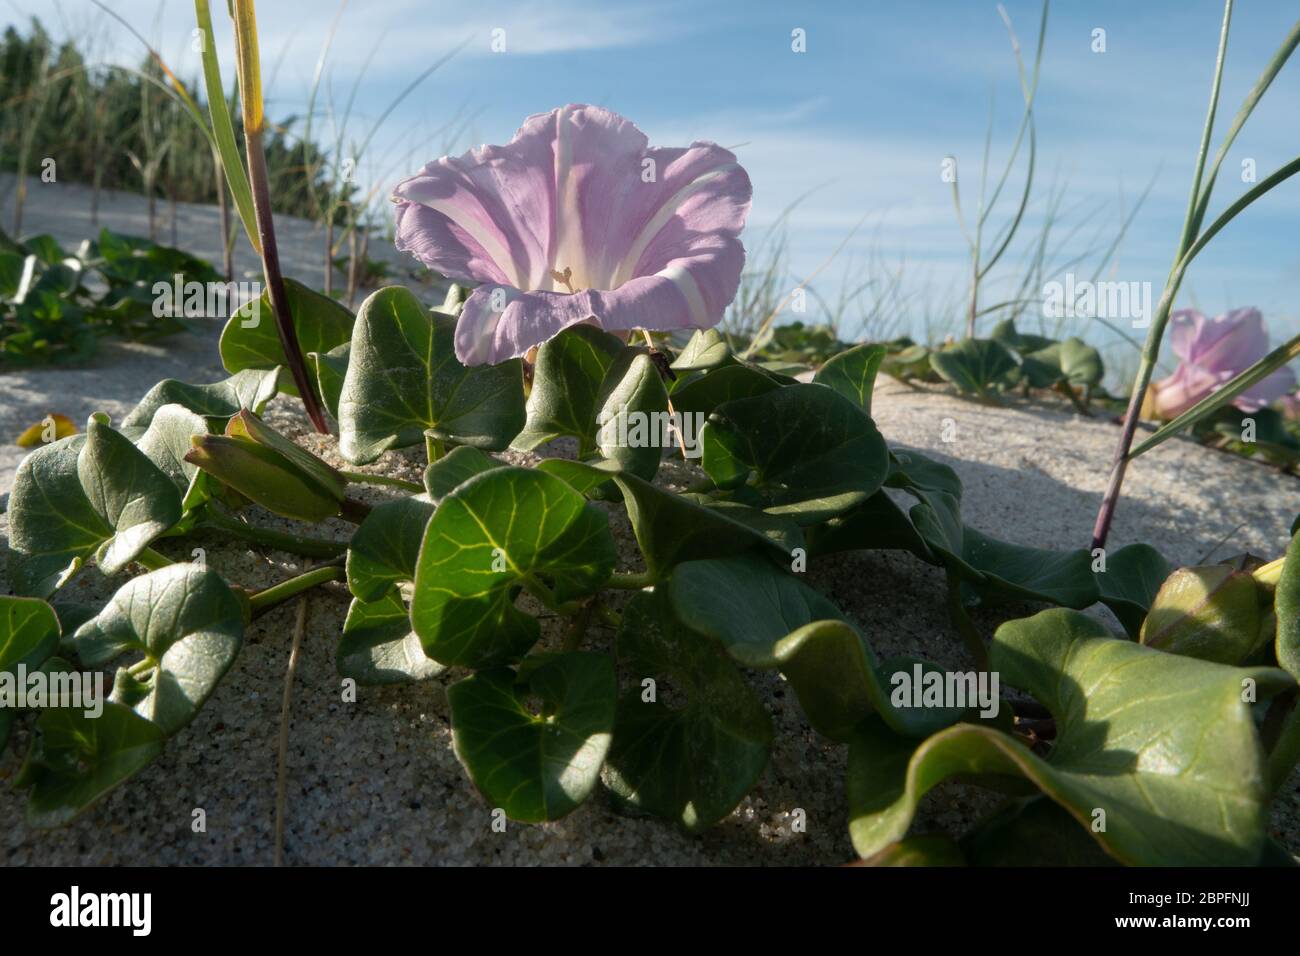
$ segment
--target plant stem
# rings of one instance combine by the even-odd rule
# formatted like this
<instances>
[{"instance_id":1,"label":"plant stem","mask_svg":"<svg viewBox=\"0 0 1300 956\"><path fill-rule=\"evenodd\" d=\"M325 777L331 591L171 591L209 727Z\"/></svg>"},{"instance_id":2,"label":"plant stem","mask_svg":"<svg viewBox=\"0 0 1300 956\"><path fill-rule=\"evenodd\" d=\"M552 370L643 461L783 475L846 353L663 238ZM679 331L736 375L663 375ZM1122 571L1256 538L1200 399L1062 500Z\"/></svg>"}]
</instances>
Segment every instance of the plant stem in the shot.
<instances>
[{"instance_id":1,"label":"plant stem","mask_svg":"<svg viewBox=\"0 0 1300 956\"><path fill-rule=\"evenodd\" d=\"M1113 458L1108 484L1094 527L1091 549L1104 548L1121 491L1129 459L1129 455L1145 398L1155 367L1171 308L1186 266L1185 257L1196 240L1196 210L1202 198L1199 194L1215 118L1225 60L1233 0L1225 0L1224 14L1209 103L1181 237L1174 263L1146 339L1119 441Z\"/></svg>"},{"instance_id":2,"label":"plant stem","mask_svg":"<svg viewBox=\"0 0 1300 956\"><path fill-rule=\"evenodd\" d=\"M340 471L344 478L353 483L359 483L394 486L417 493L423 493L425 489L423 485L394 477L349 471Z\"/></svg>"},{"instance_id":3,"label":"plant stem","mask_svg":"<svg viewBox=\"0 0 1300 956\"><path fill-rule=\"evenodd\" d=\"M614 572L606 583L608 587L619 589L640 590L655 583L655 577L648 571L643 572L623 573Z\"/></svg>"},{"instance_id":4,"label":"plant stem","mask_svg":"<svg viewBox=\"0 0 1300 956\"><path fill-rule=\"evenodd\" d=\"M441 441L426 432L425 439L427 461L431 464L441 458L445 455L445 446Z\"/></svg>"},{"instance_id":5,"label":"plant stem","mask_svg":"<svg viewBox=\"0 0 1300 956\"><path fill-rule=\"evenodd\" d=\"M558 614L573 615L581 611L581 605L574 601L563 603L559 602L553 592L543 583L530 575L526 575L519 580L525 590L548 609Z\"/></svg>"},{"instance_id":6,"label":"plant stem","mask_svg":"<svg viewBox=\"0 0 1300 956\"><path fill-rule=\"evenodd\" d=\"M292 703L292 691L306 625L308 603L305 598L300 600L285 677L278 742L277 765L277 784L275 817L273 863L277 867L283 865L283 854L285 819L285 808L287 796L287 777L289 722Z\"/></svg>"},{"instance_id":7,"label":"plant stem","mask_svg":"<svg viewBox=\"0 0 1300 956\"><path fill-rule=\"evenodd\" d=\"M279 261L272 213L268 171L262 137L265 125L254 0L234 0L235 36L248 172L265 279L282 349L308 416L319 433L328 434L329 430L306 371L305 361L295 330Z\"/></svg>"},{"instance_id":8,"label":"plant stem","mask_svg":"<svg viewBox=\"0 0 1300 956\"><path fill-rule=\"evenodd\" d=\"M594 609L596 599L581 606L572 619L569 630L562 645L562 651L569 652L577 650L586 634L587 626Z\"/></svg>"},{"instance_id":9,"label":"plant stem","mask_svg":"<svg viewBox=\"0 0 1300 956\"><path fill-rule=\"evenodd\" d=\"M157 667L158 661L150 656L145 656L144 658L128 668L127 672L130 676L135 677Z\"/></svg>"},{"instance_id":10,"label":"plant stem","mask_svg":"<svg viewBox=\"0 0 1300 956\"><path fill-rule=\"evenodd\" d=\"M954 627L958 632L980 670L988 670L989 664L987 647L962 605L960 588L961 580L960 576L950 569L947 573L948 607L950 619Z\"/></svg>"},{"instance_id":11,"label":"plant stem","mask_svg":"<svg viewBox=\"0 0 1300 956\"><path fill-rule=\"evenodd\" d=\"M594 613L604 624L617 630L621 626L622 620L621 614L606 606L603 602L597 601L592 605Z\"/></svg>"},{"instance_id":12,"label":"plant stem","mask_svg":"<svg viewBox=\"0 0 1300 956\"><path fill-rule=\"evenodd\" d=\"M311 570L252 595L248 601L254 618L258 617L296 595L313 587L332 581L340 581L345 579L345 571L340 565L330 565Z\"/></svg>"},{"instance_id":13,"label":"plant stem","mask_svg":"<svg viewBox=\"0 0 1300 956\"><path fill-rule=\"evenodd\" d=\"M243 539L269 548L303 556L328 559L337 557L347 550L346 542L309 537L257 527L210 510L208 516L196 527L203 529L222 531Z\"/></svg>"},{"instance_id":14,"label":"plant stem","mask_svg":"<svg viewBox=\"0 0 1300 956\"><path fill-rule=\"evenodd\" d=\"M135 560L149 570L154 571L171 565L175 562L151 548L148 548L139 555Z\"/></svg>"}]
</instances>

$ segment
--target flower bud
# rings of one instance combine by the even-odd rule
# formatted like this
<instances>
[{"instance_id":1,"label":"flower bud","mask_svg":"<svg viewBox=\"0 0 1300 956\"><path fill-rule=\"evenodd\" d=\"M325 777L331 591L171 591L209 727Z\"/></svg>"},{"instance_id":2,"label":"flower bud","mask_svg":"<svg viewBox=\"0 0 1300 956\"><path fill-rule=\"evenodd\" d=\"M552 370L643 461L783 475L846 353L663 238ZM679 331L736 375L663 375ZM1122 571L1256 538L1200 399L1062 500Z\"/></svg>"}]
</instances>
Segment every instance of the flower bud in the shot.
<instances>
[{"instance_id":1,"label":"flower bud","mask_svg":"<svg viewBox=\"0 0 1300 956\"><path fill-rule=\"evenodd\" d=\"M1247 659L1268 636L1265 611L1267 595L1250 574L1225 565L1179 568L1166 579L1155 599L1141 629L1140 643L1169 652L1213 662L1235 665Z\"/></svg>"},{"instance_id":2,"label":"flower bud","mask_svg":"<svg viewBox=\"0 0 1300 956\"><path fill-rule=\"evenodd\" d=\"M247 411L242 411L229 422L226 435L197 435L192 438L193 446L184 458L252 501L282 516L312 522L340 514L346 490L346 480L325 462L294 444Z\"/></svg>"}]
</instances>

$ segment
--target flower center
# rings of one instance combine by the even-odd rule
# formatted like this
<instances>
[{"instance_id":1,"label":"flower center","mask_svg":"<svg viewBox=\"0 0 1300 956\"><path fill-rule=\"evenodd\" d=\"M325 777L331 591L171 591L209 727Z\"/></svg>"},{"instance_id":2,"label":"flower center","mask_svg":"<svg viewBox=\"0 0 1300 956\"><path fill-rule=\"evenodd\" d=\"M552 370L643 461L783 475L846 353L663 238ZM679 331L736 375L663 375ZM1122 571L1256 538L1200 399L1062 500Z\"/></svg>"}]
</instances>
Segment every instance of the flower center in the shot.
<instances>
[{"instance_id":1,"label":"flower center","mask_svg":"<svg viewBox=\"0 0 1300 956\"><path fill-rule=\"evenodd\" d=\"M577 291L573 288L572 281L572 267L566 266L562 272L552 269L550 275L554 281L564 284L570 294L573 294Z\"/></svg>"}]
</instances>

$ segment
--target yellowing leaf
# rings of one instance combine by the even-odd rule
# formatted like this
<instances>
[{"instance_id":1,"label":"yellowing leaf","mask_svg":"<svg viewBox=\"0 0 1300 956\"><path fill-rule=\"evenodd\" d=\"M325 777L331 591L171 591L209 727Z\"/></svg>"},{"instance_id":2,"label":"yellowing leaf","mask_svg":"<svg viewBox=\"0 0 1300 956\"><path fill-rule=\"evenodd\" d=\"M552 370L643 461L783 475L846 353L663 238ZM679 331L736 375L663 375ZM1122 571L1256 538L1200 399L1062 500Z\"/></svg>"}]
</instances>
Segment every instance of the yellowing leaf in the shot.
<instances>
[{"instance_id":1,"label":"yellowing leaf","mask_svg":"<svg viewBox=\"0 0 1300 956\"><path fill-rule=\"evenodd\" d=\"M27 428L14 440L17 447L30 448L43 444L47 444L78 433L78 429L74 422L66 416L58 413L50 413L43 419Z\"/></svg>"}]
</instances>

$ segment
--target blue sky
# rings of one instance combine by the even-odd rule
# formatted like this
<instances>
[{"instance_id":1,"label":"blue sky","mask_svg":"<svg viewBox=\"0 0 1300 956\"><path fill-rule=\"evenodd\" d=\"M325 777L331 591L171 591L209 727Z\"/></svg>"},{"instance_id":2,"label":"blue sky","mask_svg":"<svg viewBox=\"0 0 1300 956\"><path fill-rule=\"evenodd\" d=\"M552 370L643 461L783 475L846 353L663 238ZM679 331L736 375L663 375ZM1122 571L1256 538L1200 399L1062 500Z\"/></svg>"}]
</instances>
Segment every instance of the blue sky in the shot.
<instances>
[{"instance_id":1,"label":"blue sky","mask_svg":"<svg viewBox=\"0 0 1300 956\"><path fill-rule=\"evenodd\" d=\"M755 199L746 240L752 245L788 205L810 191L787 219L792 284L816 268L865 215L865 223L817 285L830 298L846 274L861 279L873 256L893 267L904 262L904 283L914 300L957 311L969 259L939 167L945 155L956 155L968 216L974 208L989 105L994 107L993 169L1000 170L1020 116L1020 95L1008 37L994 3L981 0L822 0L808 3L558 0L543 3L427 0L352 0L344 9L326 73L339 111L360 74L352 135L357 137L411 78L458 42L469 45L418 89L381 131L360 179L394 181L445 150L507 140L524 116L572 101L604 104L637 122L657 145L709 139L734 148L753 179ZM1152 282L1157 298L1177 243L1206 102L1223 5L1217 0L1077 0L1053 4L1036 111L1039 149L1036 198L1022 230L1024 244L1039 230L1049 186L1064 188L1060 263L1106 245L1148 181L1156 179L1107 279ZM1300 180L1278 188L1227 228L1192 267L1179 302L1212 313L1251 303L1262 309L1275 339L1300 329ZM315 64L335 10L331 1L261 0L259 13L274 116L302 113ZM1243 191L1241 160L1254 159L1260 178L1300 152L1300 63L1285 67L1225 161L1211 216ZM1234 16L1218 126L1219 135L1300 11L1296 0L1242 0ZM112 6L154 40L183 75L197 73L197 57L188 47L193 5L183 0L150 0L113 0ZM41 15L53 28L93 32L107 60L135 59L134 41L85 0L62 0ZM1036 0L1007 0L1006 7L1027 52L1032 52L1040 8ZM1023 256L1019 242L992 277L987 302L1009 287ZM1013 174L992 224L1001 224L1019 193L1023 164ZM38 9L33 0L6 0L9 20ZM791 51L791 30L806 30L807 52ZM1090 50L1095 28L1106 30L1106 52ZM492 53L492 30L504 29L506 52ZM454 141L439 129L458 116ZM1074 271L1090 276L1095 256Z\"/></svg>"}]
</instances>

